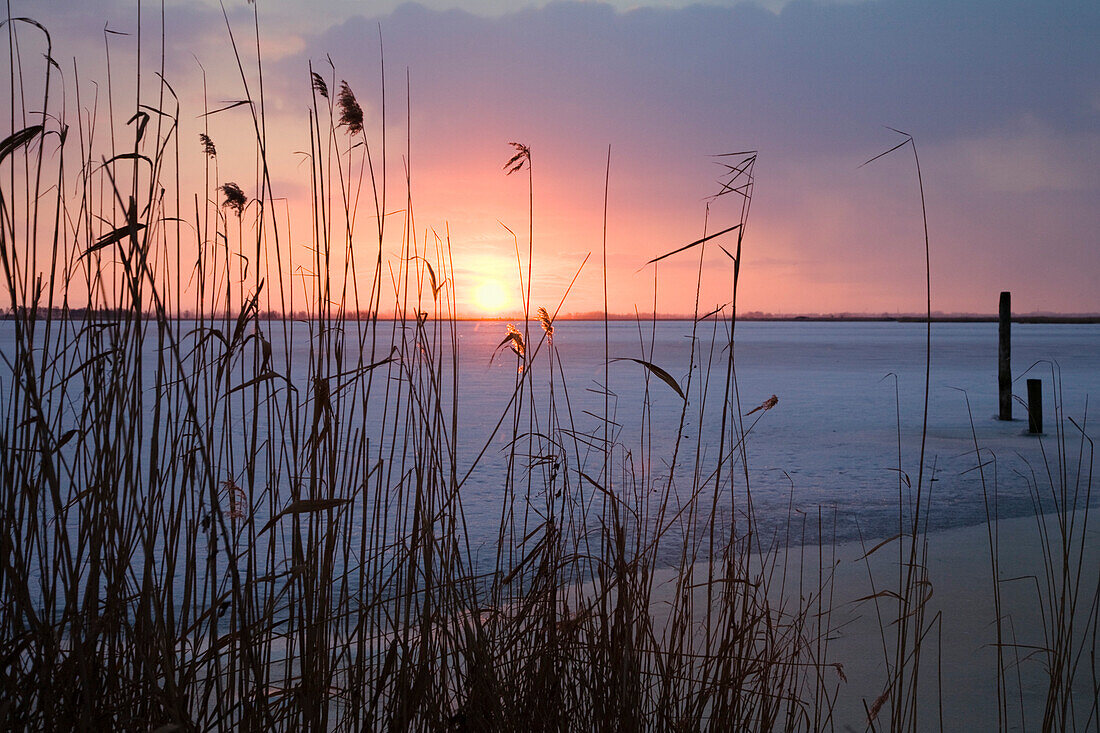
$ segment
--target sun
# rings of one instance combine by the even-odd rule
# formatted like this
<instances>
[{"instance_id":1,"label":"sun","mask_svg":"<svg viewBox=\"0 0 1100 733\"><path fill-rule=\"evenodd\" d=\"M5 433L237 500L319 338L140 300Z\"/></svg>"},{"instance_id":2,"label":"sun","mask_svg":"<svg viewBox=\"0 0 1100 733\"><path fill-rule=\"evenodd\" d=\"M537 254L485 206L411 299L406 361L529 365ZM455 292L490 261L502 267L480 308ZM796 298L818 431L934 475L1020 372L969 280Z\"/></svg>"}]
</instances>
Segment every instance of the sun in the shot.
<instances>
[{"instance_id":1,"label":"sun","mask_svg":"<svg viewBox=\"0 0 1100 733\"><path fill-rule=\"evenodd\" d=\"M508 295L504 288L497 280L484 280L477 286L474 294L476 307L484 313L498 313L508 302Z\"/></svg>"}]
</instances>

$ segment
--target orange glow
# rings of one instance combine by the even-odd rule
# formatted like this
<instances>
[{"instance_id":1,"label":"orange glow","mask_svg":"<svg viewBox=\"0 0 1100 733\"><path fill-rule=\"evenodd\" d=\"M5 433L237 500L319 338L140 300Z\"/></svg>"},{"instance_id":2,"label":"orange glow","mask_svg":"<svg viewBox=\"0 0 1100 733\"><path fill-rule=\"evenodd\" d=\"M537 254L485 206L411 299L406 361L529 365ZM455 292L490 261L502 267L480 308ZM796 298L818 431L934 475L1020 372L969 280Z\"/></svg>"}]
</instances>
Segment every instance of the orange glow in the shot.
<instances>
[{"instance_id":1,"label":"orange glow","mask_svg":"<svg viewBox=\"0 0 1100 733\"><path fill-rule=\"evenodd\" d=\"M509 302L508 294L499 281L488 279L484 279L476 288L474 294L474 306L484 314L497 314L505 308Z\"/></svg>"}]
</instances>

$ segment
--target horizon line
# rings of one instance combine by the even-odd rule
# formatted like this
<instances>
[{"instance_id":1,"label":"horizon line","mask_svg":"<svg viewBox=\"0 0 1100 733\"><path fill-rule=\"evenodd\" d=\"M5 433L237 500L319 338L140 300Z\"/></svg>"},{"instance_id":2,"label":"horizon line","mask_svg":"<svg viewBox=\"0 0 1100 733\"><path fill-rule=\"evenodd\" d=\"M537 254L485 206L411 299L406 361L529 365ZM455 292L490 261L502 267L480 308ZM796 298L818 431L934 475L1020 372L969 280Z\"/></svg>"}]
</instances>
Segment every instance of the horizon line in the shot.
<instances>
[{"instance_id":1,"label":"horizon line","mask_svg":"<svg viewBox=\"0 0 1100 733\"><path fill-rule=\"evenodd\" d=\"M928 316L923 313L874 313L847 311L819 313L776 313L757 311L747 311L737 314L737 321L778 322L925 322ZM683 321L720 319L729 320L729 314L711 312L701 316L676 313L606 313L599 310L558 314L552 321ZM523 312L513 312L497 315L468 315L428 314L423 311L404 316L392 312L376 315L379 321L416 321L419 316L432 320L444 320L464 322L504 322L525 320ZM1030 311L1025 313L1012 313L1013 322L1082 323L1100 323L1100 312L1083 312ZM42 314L62 317L91 313L109 316L131 315L133 311L127 308L117 309L77 307L55 307L35 309ZM952 312L932 311L931 322L998 322L998 313ZM317 320L316 314L292 310L288 312L262 311L256 315L256 320ZM329 320L346 321L363 321L376 320L369 312L352 312L331 316ZM189 309L178 313L165 314L168 320L198 320ZM237 318L240 313L202 313L203 320ZM0 320L15 320L15 309L3 309L0 313ZM143 312L142 319L156 318L155 312ZM538 321L533 311L526 317L527 321Z\"/></svg>"}]
</instances>

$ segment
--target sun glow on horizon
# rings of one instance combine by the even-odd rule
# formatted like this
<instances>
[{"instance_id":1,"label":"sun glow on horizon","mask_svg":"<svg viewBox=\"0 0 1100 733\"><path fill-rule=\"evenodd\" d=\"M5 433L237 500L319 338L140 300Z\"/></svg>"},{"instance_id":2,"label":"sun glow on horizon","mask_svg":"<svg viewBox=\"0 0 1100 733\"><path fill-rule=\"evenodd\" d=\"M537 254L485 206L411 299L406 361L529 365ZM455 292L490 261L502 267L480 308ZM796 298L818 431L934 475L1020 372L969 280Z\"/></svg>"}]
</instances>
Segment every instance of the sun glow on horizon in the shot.
<instances>
[{"instance_id":1,"label":"sun glow on horizon","mask_svg":"<svg viewBox=\"0 0 1100 733\"><path fill-rule=\"evenodd\" d=\"M499 281L491 279L484 279L475 289L473 303L478 310L486 314L499 314L508 304L510 299L506 290Z\"/></svg>"}]
</instances>

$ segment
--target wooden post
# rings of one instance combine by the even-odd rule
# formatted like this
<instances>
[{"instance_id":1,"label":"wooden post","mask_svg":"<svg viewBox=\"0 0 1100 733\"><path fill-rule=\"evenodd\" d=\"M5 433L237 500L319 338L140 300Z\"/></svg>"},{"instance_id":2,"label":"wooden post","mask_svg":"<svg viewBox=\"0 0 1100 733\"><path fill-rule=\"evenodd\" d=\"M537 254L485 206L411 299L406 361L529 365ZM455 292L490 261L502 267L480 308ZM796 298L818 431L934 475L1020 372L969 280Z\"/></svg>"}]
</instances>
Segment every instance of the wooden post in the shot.
<instances>
[{"instance_id":1,"label":"wooden post","mask_svg":"<svg viewBox=\"0 0 1100 733\"><path fill-rule=\"evenodd\" d=\"M1012 420L1012 382L1010 362L1011 308L1011 295L1009 291L1000 292L999 313L999 367L998 371L999 393L999 420Z\"/></svg>"},{"instance_id":2,"label":"wooden post","mask_svg":"<svg viewBox=\"0 0 1100 733\"><path fill-rule=\"evenodd\" d=\"M1029 433L1036 434L1042 433L1043 429L1042 400L1042 381L1039 379L1027 379L1028 406L1029 424Z\"/></svg>"}]
</instances>

